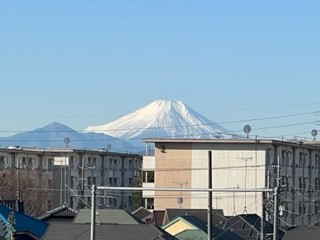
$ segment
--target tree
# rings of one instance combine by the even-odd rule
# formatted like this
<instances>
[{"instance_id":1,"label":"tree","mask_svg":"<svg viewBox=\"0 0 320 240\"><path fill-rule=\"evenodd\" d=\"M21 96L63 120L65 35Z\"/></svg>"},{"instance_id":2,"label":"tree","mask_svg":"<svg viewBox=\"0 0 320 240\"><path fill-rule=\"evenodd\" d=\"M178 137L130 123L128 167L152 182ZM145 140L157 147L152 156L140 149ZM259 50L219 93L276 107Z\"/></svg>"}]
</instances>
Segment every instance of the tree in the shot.
<instances>
[{"instance_id":1,"label":"tree","mask_svg":"<svg viewBox=\"0 0 320 240\"><path fill-rule=\"evenodd\" d=\"M20 168L22 169L14 168L9 169L5 169L0 171L0 195L1 199L6 200L19 200L24 203L24 207L25 213L31 216L38 216L46 212L50 206L52 194L45 189L52 188L50 181L46 175L42 173L41 169L36 169Z\"/></svg>"}]
</instances>

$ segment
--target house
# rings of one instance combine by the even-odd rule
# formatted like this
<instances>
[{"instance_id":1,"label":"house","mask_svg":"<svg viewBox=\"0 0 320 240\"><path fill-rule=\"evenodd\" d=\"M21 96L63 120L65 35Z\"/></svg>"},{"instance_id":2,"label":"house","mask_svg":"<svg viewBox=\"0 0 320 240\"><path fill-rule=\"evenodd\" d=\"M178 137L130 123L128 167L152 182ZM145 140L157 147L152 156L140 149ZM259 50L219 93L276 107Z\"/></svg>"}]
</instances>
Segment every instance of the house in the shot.
<instances>
[{"instance_id":1,"label":"house","mask_svg":"<svg viewBox=\"0 0 320 240\"><path fill-rule=\"evenodd\" d=\"M162 228L169 233L174 236L178 239L182 240L197 239L208 239L208 233L207 222L206 222L199 218L191 215L184 216L180 216L175 218L163 226ZM216 227L212 226L212 239L219 240L241 240L242 238L238 236L230 230L223 230Z\"/></svg>"},{"instance_id":2,"label":"house","mask_svg":"<svg viewBox=\"0 0 320 240\"><path fill-rule=\"evenodd\" d=\"M261 237L261 218L256 214L239 214L241 215L234 216L227 219L224 223L217 225L217 227L230 230L245 240L249 240L260 239ZM273 240L273 225L266 221L264 221L264 225L263 229L264 239L269 240L267 239ZM285 232L281 230L278 230L278 234L279 240L283 239Z\"/></svg>"},{"instance_id":3,"label":"house","mask_svg":"<svg viewBox=\"0 0 320 240\"><path fill-rule=\"evenodd\" d=\"M168 233L161 229L153 225L147 224L101 224L96 226L95 239L98 240L110 239L115 240L125 240L123 239L138 240L176 240L176 238L172 236ZM90 224L70 223L62 223L54 222L50 224L42 240L60 240L69 239L86 240L90 239Z\"/></svg>"},{"instance_id":4,"label":"house","mask_svg":"<svg viewBox=\"0 0 320 240\"><path fill-rule=\"evenodd\" d=\"M174 208L169 208L165 210L163 224L166 224L171 221L175 218L179 216L189 216L189 215L197 217L206 222L207 222L208 218L208 210L206 209L194 209ZM216 226L217 225L222 223L226 221L227 219L224 215L223 210L221 209L212 209L211 213L212 215L212 225Z\"/></svg>"},{"instance_id":5,"label":"house","mask_svg":"<svg viewBox=\"0 0 320 240\"><path fill-rule=\"evenodd\" d=\"M4 206L0 206L0 237L7 239L13 231L15 240L37 240L41 239L47 229L48 224L42 221L26 215L20 212L15 211L9 208Z\"/></svg>"},{"instance_id":6,"label":"house","mask_svg":"<svg viewBox=\"0 0 320 240\"><path fill-rule=\"evenodd\" d=\"M71 222L73 221L75 217L77 212L73 209L66 206L67 205L63 205L59 207L58 207L47 212L36 218L42 221L44 221L48 223L55 222Z\"/></svg>"},{"instance_id":7,"label":"house","mask_svg":"<svg viewBox=\"0 0 320 240\"><path fill-rule=\"evenodd\" d=\"M151 143L155 145L154 157L148 155L143 158L143 187L168 188L208 188L208 174L209 152L212 157L212 188L241 189L274 188L278 186L280 190L279 197L279 208L280 226L309 225L318 221L320 212L320 146L318 142L286 141L263 139L182 139L160 138L147 138L142 140L147 144ZM212 197L213 209L223 209L225 215L232 216L244 213L252 213L257 214L273 223L273 193L251 192L233 192L225 193L213 192ZM169 208L201 208L206 209L208 205L208 192L158 191L143 191L144 207L162 210Z\"/></svg>"},{"instance_id":8,"label":"house","mask_svg":"<svg viewBox=\"0 0 320 240\"><path fill-rule=\"evenodd\" d=\"M124 224L128 225L133 224L140 224L143 222L138 219L125 210L119 209L97 209L96 212L96 223L99 224ZM90 224L91 222L91 209L80 209L77 214L73 222L76 223Z\"/></svg>"},{"instance_id":9,"label":"house","mask_svg":"<svg viewBox=\"0 0 320 240\"><path fill-rule=\"evenodd\" d=\"M283 240L299 240L303 239L314 240L318 240L319 238L319 226L314 226L314 225L312 226L302 226L294 227L288 230L285 234Z\"/></svg>"}]
</instances>

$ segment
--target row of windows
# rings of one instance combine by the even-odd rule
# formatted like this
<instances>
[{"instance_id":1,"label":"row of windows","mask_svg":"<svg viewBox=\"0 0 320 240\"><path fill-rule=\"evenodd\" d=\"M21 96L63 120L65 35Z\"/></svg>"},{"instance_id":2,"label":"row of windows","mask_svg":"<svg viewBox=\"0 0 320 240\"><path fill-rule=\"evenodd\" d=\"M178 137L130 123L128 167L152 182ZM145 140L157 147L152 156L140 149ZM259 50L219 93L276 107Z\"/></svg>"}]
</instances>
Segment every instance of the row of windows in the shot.
<instances>
[{"instance_id":1,"label":"row of windows","mask_svg":"<svg viewBox=\"0 0 320 240\"><path fill-rule=\"evenodd\" d=\"M295 166L293 163L292 152L288 151L282 151L281 165L284 166L288 166L304 168L309 167L309 154L302 152L299 153L299 157L297 162L296 160ZM320 169L320 159L319 154L315 154L313 159L311 159L311 167L318 169Z\"/></svg>"},{"instance_id":2,"label":"row of windows","mask_svg":"<svg viewBox=\"0 0 320 240\"><path fill-rule=\"evenodd\" d=\"M41 166L38 164L36 159L29 157L30 158L24 157L23 156L19 162L19 167L22 168L37 168ZM116 170L120 169L121 167L120 162L121 160L111 158L111 159L106 160L106 164L108 160L108 165L109 169ZM137 161L131 160L129 160L125 162L125 168L129 170L133 170L138 167L137 165ZM91 167L95 166L100 165L100 163L97 159L96 157L92 158L88 157L86 162L87 162L86 166ZM9 160L4 158L4 156L0 156L0 170L3 169L8 166L13 166L9 161ZM72 169L73 168L78 165L78 161L72 156L70 156L69 161L69 165ZM52 171L54 163L54 159L50 158L46 161L48 161L48 171ZM46 169L46 166L42 167Z\"/></svg>"}]
</instances>

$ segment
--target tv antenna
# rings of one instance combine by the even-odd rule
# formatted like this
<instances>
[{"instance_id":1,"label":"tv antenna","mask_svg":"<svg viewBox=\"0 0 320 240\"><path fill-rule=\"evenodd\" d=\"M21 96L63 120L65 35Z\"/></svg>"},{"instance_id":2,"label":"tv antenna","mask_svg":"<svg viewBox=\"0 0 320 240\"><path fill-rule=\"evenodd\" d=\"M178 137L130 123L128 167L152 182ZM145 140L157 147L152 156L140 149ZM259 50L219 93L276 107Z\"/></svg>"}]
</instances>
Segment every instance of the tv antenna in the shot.
<instances>
[{"instance_id":1,"label":"tv antenna","mask_svg":"<svg viewBox=\"0 0 320 240\"><path fill-rule=\"evenodd\" d=\"M180 195L177 199L177 203L179 204L180 208L182 207L183 199L182 195L182 191L180 191ZM188 181L187 180L184 182L172 182L177 184L180 185L180 189L182 189L182 186L185 185L187 186L188 185Z\"/></svg>"},{"instance_id":2,"label":"tv antenna","mask_svg":"<svg viewBox=\"0 0 320 240\"><path fill-rule=\"evenodd\" d=\"M249 134L251 131L251 126L249 125L245 125L243 129L243 131L247 134L247 138L249 138Z\"/></svg>"},{"instance_id":3,"label":"tv antenna","mask_svg":"<svg viewBox=\"0 0 320 240\"><path fill-rule=\"evenodd\" d=\"M314 138L313 139L315 142L316 138L318 131L315 129L314 128L311 132L311 134Z\"/></svg>"},{"instance_id":4,"label":"tv antenna","mask_svg":"<svg viewBox=\"0 0 320 240\"><path fill-rule=\"evenodd\" d=\"M109 151L111 148L112 146L109 142L106 146L106 151Z\"/></svg>"}]
</instances>

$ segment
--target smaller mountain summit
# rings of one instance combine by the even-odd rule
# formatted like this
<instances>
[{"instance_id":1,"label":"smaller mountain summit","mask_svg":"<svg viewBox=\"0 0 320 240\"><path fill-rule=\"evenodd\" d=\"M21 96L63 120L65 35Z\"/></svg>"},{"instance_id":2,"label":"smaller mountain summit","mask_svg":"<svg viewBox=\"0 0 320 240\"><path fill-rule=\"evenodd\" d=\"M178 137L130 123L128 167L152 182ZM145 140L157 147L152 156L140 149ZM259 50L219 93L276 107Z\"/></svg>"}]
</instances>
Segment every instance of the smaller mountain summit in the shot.
<instances>
[{"instance_id":1,"label":"smaller mountain summit","mask_svg":"<svg viewBox=\"0 0 320 240\"><path fill-rule=\"evenodd\" d=\"M95 149L104 147L108 146L111 150L118 151L131 151L135 150L131 144L127 142L117 138L100 133L86 133L78 132L71 128L63 124L57 122L53 122L41 128L38 128L34 130L16 134L12 136L0 138L0 146L10 146L15 145L25 147L50 148L66 148L66 147L82 149ZM64 141L68 138L68 142Z\"/></svg>"},{"instance_id":2,"label":"smaller mountain summit","mask_svg":"<svg viewBox=\"0 0 320 240\"><path fill-rule=\"evenodd\" d=\"M147 105L112 122L98 126L90 126L86 128L86 131L91 132L105 133L111 136L123 139L139 139L147 137L162 137L185 138L214 138L218 137L227 138L231 137L228 130L216 123L206 118L191 108L180 101L172 100L156 100Z\"/></svg>"}]
</instances>

